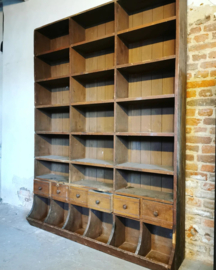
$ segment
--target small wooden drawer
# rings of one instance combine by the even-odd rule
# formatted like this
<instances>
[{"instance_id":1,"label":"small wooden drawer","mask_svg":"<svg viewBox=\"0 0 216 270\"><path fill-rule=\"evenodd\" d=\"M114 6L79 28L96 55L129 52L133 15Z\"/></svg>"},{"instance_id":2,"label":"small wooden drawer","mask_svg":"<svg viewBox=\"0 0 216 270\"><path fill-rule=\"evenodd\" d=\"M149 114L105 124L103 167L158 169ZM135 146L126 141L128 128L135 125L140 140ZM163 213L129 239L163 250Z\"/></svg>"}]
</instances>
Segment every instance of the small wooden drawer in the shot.
<instances>
[{"instance_id":1,"label":"small wooden drawer","mask_svg":"<svg viewBox=\"0 0 216 270\"><path fill-rule=\"evenodd\" d=\"M100 211L110 213L112 212L112 197L113 195L108 193L104 193L93 191L89 191L88 196L88 207L91 209L99 210Z\"/></svg>"},{"instance_id":2,"label":"small wooden drawer","mask_svg":"<svg viewBox=\"0 0 216 270\"><path fill-rule=\"evenodd\" d=\"M140 199L128 197L124 196L114 195L114 213L117 214L134 218L138 219L140 216Z\"/></svg>"},{"instance_id":3,"label":"small wooden drawer","mask_svg":"<svg viewBox=\"0 0 216 270\"><path fill-rule=\"evenodd\" d=\"M34 180L34 194L37 194L43 197L49 197L50 189L50 183L46 181L44 181Z\"/></svg>"},{"instance_id":4,"label":"small wooden drawer","mask_svg":"<svg viewBox=\"0 0 216 270\"><path fill-rule=\"evenodd\" d=\"M69 196L69 201L73 204L79 205L82 206L87 206L87 200L88 194L88 190L80 188L72 187L70 187Z\"/></svg>"},{"instance_id":5,"label":"small wooden drawer","mask_svg":"<svg viewBox=\"0 0 216 270\"><path fill-rule=\"evenodd\" d=\"M68 202L68 196L69 186L64 184L54 183L52 183L51 190L51 197L56 200L64 202Z\"/></svg>"},{"instance_id":6,"label":"small wooden drawer","mask_svg":"<svg viewBox=\"0 0 216 270\"><path fill-rule=\"evenodd\" d=\"M142 221L155 225L157 225L161 227L166 227L164 228L172 229L173 227L173 205L172 205L150 201L143 199L142 202Z\"/></svg>"}]
</instances>

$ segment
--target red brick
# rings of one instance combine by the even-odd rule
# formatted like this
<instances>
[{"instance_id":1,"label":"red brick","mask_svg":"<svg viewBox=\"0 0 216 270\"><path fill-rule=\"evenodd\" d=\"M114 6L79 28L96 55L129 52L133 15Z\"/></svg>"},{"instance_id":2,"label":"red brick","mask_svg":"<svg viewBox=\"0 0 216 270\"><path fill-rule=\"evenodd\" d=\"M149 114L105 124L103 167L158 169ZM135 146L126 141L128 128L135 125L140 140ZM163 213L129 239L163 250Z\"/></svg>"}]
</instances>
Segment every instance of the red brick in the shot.
<instances>
[{"instance_id":1,"label":"red brick","mask_svg":"<svg viewBox=\"0 0 216 270\"><path fill-rule=\"evenodd\" d=\"M212 97L213 95L212 90L210 89L204 89L200 91L199 92L199 96L202 97Z\"/></svg>"},{"instance_id":2,"label":"red brick","mask_svg":"<svg viewBox=\"0 0 216 270\"><path fill-rule=\"evenodd\" d=\"M196 126L200 124L202 120L201 119L191 118L187 118L186 121L186 125L192 126Z\"/></svg>"},{"instance_id":3,"label":"red brick","mask_svg":"<svg viewBox=\"0 0 216 270\"><path fill-rule=\"evenodd\" d=\"M199 199L195 198L189 198L191 197L187 198L187 204L193 206L201 207L202 203L203 202Z\"/></svg>"},{"instance_id":4,"label":"red brick","mask_svg":"<svg viewBox=\"0 0 216 270\"><path fill-rule=\"evenodd\" d=\"M215 153L215 146L211 145L203 145L202 148L202 153L211 154L211 153Z\"/></svg>"},{"instance_id":5,"label":"red brick","mask_svg":"<svg viewBox=\"0 0 216 270\"><path fill-rule=\"evenodd\" d=\"M190 80L192 78L192 74L191 73L187 73L187 80Z\"/></svg>"},{"instance_id":6,"label":"red brick","mask_svg":"<svg viewBox=\"0 0 216 270\"><path fill-rule=\"evenodd\" d=\"M194 161L194 155L188 154L186 156L186 160L190 161Z\"/></svg>"},{"instance_id":7,"label":"red brick","mask_svg":"<svg viewBox=\"0 0 216 270\"><path fill-rule=\"evenodd\" d=\"M194 163L186 163L186 170L191 171L197 171L198 169L198 165Z\"/></svg>"},{"instance_id":8,"label":"red brick","mask_svg":"<svg viewBox=\"0 0 216 270\"><path fill-rule=\"evenodd\" d=\"M196 109L188 109L187 107L186 112L186 116L191 116L191 117L195 116Z\"/></svg>"},{"instance_id":9,"label":"red brick","mask_svg":"<svg viewBox=\"0 0 216 270\"><path fill-rule=\"evenodd\" d=\"M194 78L207 78L209 75L209 71L198 71L194 74Z\"/></svg>"},{"instance_id":10,"label":"red brick","mask_svg":"<svg viewBox=\"0 0 216 270\"><path fill-rule=\"evenodd\" d=\"M210 128L209 132L211 133L209 134L215 134L216 128L215 127L211 127L213 128Z\"/></svg>"},{"instance_id":11,"label":"red brick","mask_svg":"<svg viewBox=\"0 0 216 270\"><path fill-rule=\"evenodd\" d=\"M208 25L204 26L204 30L205 32L209 32L216 31L216 23L215 23Z\"/></svg>"},{"instance_id":12,"label":"red brick","mask_svg":"<svg viewBox=\"0 0 216 270\"><path fill-rule=\"evenodd\" d=\"M197 61L204 60L208 57L207 56L206 54L196 54L192 56L193 61Z\"/></svg>"},{"instance_id":13,"label":"red brick","mask_svg":"<svg viewBox=\"0 0 216 270\"><path fill-rule=\"evenodd\" d=\"M186 189L186 195L189 196L193 197L194 195L194 191L191 189Z\"/></svg>"},{"instance_id":14,"label":"red brick","mask_svg":"<svg viewBox=\"0 0 216 270\"><path fill-rule=\"evenodd\" d=\"M210 73L210 77L216 77L216 70L212 70Z\"/></svg>"},{"instance_id":15,"label":"red brick","mask_svg":"<svg viewBox=\"0 0 216 270\"><path fill-rule=\"evenodd\" d=\"M213 32L212 34L212 38L215 39L216 39L216 32Z\"/></svg>"},{"instance_id":16,"label":"red brick","mask_svg":"<svg viewBox=\"0 0 216 270\"><path fill-rule=\"evenodd\" d=\"M186 134L190 134L192 132L192 128L188 127L186 127Z\"/></svg>"},{"instance_id":17,"label":"red brick","mask_svg":"<svg viewBox=\"0 0 216 270\"><path fill-rule=\"evenodd\" d=\"M210 62L205 62L201 63L200 67L204 69L215 68L216 68L216 61L208 61Z\"/></svg>"},{"instance_id":18,"label":"red brick","mask_svg":"<svg viewBox=\"0 0 216 270\"><path fill-rule=\"evenodd\" d=\"M212 43L198 44L189 46L189 50L190 52L195 51L199 51L209 49L216 48L216 42L210 42Z\"/></svg>"},{"instance_id":19,"label":"red brick","mask_svg":"<svg viewBox=\"0 0 216 270\"><path fill-rule=\"evenodd\" d=\"M205 227L214 228L214 220L205 219L203 223L203 224Z\"/></svg>"},{"instance_id":20,"label":"red brick","mask_svg":"<svg viewBox=\"0 0 216 270\"><path fill-rule=\"evenodd\" d=\"M205 190L206 191L214 191L215 189L215 184L213 183L205 182L201 184L201 189Z\"/></svg>"},{"instance_id":21,"label":"red brick","mask_svg":"<svg viewBox=\"0 0 216 270\"><path fill-rule=\"evenodd\" d=\"M203 123L206 125L215 125L216 123L216 119L214 118L208 118L204 119Z\"/></svg>"},{"instance_id":22,"label":"red brick","mask_svg":"<svg viewBox=\"0 0 216 270\"><path fill-rule=\"evenodd\" d=\"M212 59L216 58L216 51L213 51L209 53L208 56L211 60Z\"/></svg>"},{"instance_id":23,"label":"red brick","mask_svg":"<svg viewBox=\"0 0 216 270\"><path fill-rule=\"evenodd\" d=\"M191 90L193 91L187 91L187 98L191 98L196 97L196 90Z\"/></svg>"},{"instance_id":24,"label":"red brick","mask_svg":"<svg viewBox=\"0 0 216 270\"><path fill-rule=\"evenodd\" d=\"M215 155L198 155L197 158L198 162L209 163L215 163Z\"/></svg>"},{"instance_id":25,"label":"red brick","mask_svg":"<svg viewBox=\"0 0 216 270\"><path fill-rule=\"evenodd\" d=\"M186 148L186 150L196 152L200 151L199 150L199 146L197 145L188 145L187 143Z\"/></svg>"},{"instance_id":26,"label":"red brick","mask_svg":"<svg viewBox=\"0 0 216 270\"><path fill-rule=\"evenodd\" d=\"M191 178L203 181L207 181L207 179L208 175L204 173L198 172L186 171L186 178Z\"/></svg>"},{"instance_id":27,"label":"red brick","mask_svg":"<svg viewBox=\"0 0 216 270\"><path fill-rule=\"evenodd\" d=\"M192 38L190 37L187 38L187 42L189 45L192 41Z\"/></svg>"},{"instance_id":28,"label":"red brick","mask_svg":"<svg viewBox=\"0 0 216 270\"><path fill-rule=\"evenodd\" d=\"M197 133L206 133L207 129L208 128L198 127L194 127L194 132Z\"/></svg>"},{"instance_id":29,"label":"red brick","mask_svg":"<svg viewBox=\"0 0 216 270\"><path fill-rule=\"evenodd\" d=\"M210 98L205 98L207 99L194 99L187 101L187 105L190 106L206 106L204 107L209 106L215 106L215 100Z\"/></svg>"},{"instance_id":30,"label":"red brick","mask_svg":"<svg viewBox=\"0 0 216 270\"><path fill-rule=\"evenodd\" d=\"M201 171L206 172L211 172L211 173L215 172L215 166L213 165L202 165L201 170Z\"/></svg>"},{"instance_id":31,"label":"red brick","mask_svg":"<svg viewBox=\"0 0 216 270\"><path fill-rule=\"evenodd\" d=\"M204 42L209 38L209 34L201 34L196 36L195 35L194 39L197 43Z\"/></svg>"},{"instance_id":32,"label":"red brick","mask_svg":"<svg viewBox=\"0 0 216 270\"><path fill-rule=\"evenodd\" d=\"M204 16L206 17L202 19L198 19L195 23L195 25L199 25L204 24L209 21L210 21L211 17L210 15L206 15L208 16ZM199 5L201 6L204 4Z\"/></svg>"},{"instance_id":33,"label":"red brick","mask_svg":"<svg viewBox=\"0 0 216 270\"><path fill-rule=\"evenodd\" d=\"M193 136L192 136L188 136L186 137L186 141L187 143L200 144L210 144L212 140L210 137Z\"/></svg>"},{"instance_id":34,"label":"red brick","mask_svg":"<svg viewBox=\"0 0 216 270\"><path fill-rule=\"evenodd\" d=\"M187 87L188 89L193 88L197 88L206 87L215 86L216 84L216 80L203 80L201 81L192 81L187 83Z\"/></svg>"},{"instance_id":35,"label":"red brick","mask_svg":"<svg viewBox=\"0 0 216 270\"><path fill-rule=\"evenodd\" d=\"M201 27L193 27L195 28L191 28L189 34L189 35L194 34L200 33L201 31Z\"/></svg>"},{"instance_id":36,"label":"red brick","mask_svg":"<svg viewBox=\"0 0 216 270\"><path fill-rule=\"evenodd\" d=\"M191 63L193 64L188 64L187 66L187 70L197 70L198 68L198 64L196 63Z\"/></svg>"},{"instance_id":37,"label":"red brick","mask_svg":"<svg viewBox=\"0 0 216 270\"><path fill-rule=\"evenodd\" d=\"M212 116L213 114L213 109L207 108L205 109L201 109L198 111L198 115L201 116Z\"/></svg>"},{"instance_id":38,"label":"red brick","mask_svg":"<svg viewBox=\"0 0 216 270\"><path fill-rule=\"evenodd\" d=\"M215 205L214 201L210 200L204 200L203 203L203 207L214 210L214 203Z\"/></svg>"}]
</instances>

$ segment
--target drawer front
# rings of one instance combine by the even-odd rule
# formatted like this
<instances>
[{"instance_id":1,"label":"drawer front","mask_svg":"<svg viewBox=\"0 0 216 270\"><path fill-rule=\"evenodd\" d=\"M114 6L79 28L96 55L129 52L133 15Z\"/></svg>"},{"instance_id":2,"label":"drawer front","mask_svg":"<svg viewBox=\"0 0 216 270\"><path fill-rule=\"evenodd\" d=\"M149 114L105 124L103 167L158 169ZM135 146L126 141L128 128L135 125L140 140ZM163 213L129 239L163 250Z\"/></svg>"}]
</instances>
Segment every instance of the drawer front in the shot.
<instances>
[{"instance_id":1,"label":"drawer front","mask_svg":"<svg viewBox=\"0 0 216 270\"><path fill-rule=\"evenodd\" d=\"M143 198L142 203L142 219L143 221L151 224L156 225L167 228L172 229L173 227L173 206L171 205L160 203L152 201L144 200Z\"/></svg>"},{"instance_id":2,"label":"drawer front","mask_svg":"<svg viewBox=\"0 0 216 270\"><path fill-rule=\"evenodd\" d=\"M88 207L91 209L99 210L100 211L110 213L112 212L112 194L102 193L95 192L93 191L89 191L88 196Z\"/></svg>"},{"instance_id":3,"label":"drawer front","mask_svg":"<svg viewBox=\"0 0 216 270\"><path fill-rule=\"evenodd\" d=\"M87 190L74 187L70 187L69 197L69 201L72 203L83 206L87 206L87 202L88 192Z\"/></svg>"},{"instance_id":4,"label":"drawer front","mask_svg":"<svg viewBox=\"0 0 216 270\"><path fill-rule=\"evenodd\" d=\"M50 191L50 183L46 181L44 181L34 180L34 194L37 194L43 197L49 197Z\"/></svg>"},{"instance_id":5,"label":"drawer front","mask_svg":"<svg viewBox=\"0 0 216 270\"><path fill-rule=\"evenodd\" d=\"M114 195L114 213L138 219L140 216L140 199L128 197L124 196Z\"/></svg>"},{"instance_id":6,"label":"drawer front","mask_svg":"<svg viewBox=\"0 0 216 270\"><path fill-rule=\"evenodd\" d=\"M53 183L52 182L51 193L51 197L56 200L64 202L68 202L68 196L69 186L63 184Z\"/></svg>"}]
</instances>

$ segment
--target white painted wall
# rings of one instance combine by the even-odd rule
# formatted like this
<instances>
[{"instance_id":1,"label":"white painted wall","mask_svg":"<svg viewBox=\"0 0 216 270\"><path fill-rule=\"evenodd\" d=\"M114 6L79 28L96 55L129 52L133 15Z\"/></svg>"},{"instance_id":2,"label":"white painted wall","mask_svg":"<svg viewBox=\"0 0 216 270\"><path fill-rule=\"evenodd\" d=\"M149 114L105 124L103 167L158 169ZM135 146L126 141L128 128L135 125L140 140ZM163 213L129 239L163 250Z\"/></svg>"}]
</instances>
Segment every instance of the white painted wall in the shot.
<instances>
[{"instance_id":1,"label":"white painted wall","mask_svg":"<svg viewBox=\"0 0 216 270\"><path fill-rule=\"evenodd\" d=\"M0 199L1 197L1 158L2 134L2 101L3 83L3 54L4 53L0 52ZM0 44L1 44L3 37L3 30L2 32L3 24L3 11L0 4Z\"/></svg>"},{"instance_id":2,"label":"white painted wall","mask_svg":"<svg viewBox=\"0 0 216 270\"><path fill-rule=\"evenodd\" d=\"M2 169L1 173L2 183L1 185L3 202L9 203L13 205L22 205L30 208L33 185L34 161L34 95L33 42L33 33L34 29L41 26L63 18L104 3L109 2L105 0L60 0L32 0L13 5L8 5L4 7L5 24L4 37L3 82L3 97L2 101L3 105L2 110L3 119L2 126Z\"/></svg>"}]
</instances>

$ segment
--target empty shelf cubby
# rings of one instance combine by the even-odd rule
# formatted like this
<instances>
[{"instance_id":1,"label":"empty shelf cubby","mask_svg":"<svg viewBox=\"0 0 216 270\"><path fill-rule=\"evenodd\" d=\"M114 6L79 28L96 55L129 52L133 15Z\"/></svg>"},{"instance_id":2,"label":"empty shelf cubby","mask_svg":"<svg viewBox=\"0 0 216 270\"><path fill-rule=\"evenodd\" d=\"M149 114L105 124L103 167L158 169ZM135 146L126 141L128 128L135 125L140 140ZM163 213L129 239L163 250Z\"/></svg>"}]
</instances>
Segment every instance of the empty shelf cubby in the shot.
<instances>
[{"instance_id":1,"label":"empty shelf cubby","mask_svg":"<svg viewBox=\"0 0 216 270\"><path fill-rule=\"evenodd\" d=\"M113 218L112 214L106 213L100 211L94 210L90 210L90 212L88 228L86 231L84 236L87 237L91 238L103 243L107 244L109 241L111 234L113 226Z\"/></svg>"},{"instance_id":2,"label":"empty shelf cubby","mask_svg":"<svg viewBox=\"0 0 216 270\"><path fill-rule=\"evenodd\" d=\"M83 163L89 163L94 164L98 166L105 166L103 167L112 166L113 164L113 136L72 136L71 141L71 157L72 161Z\"/></svg>"},{"instance_id":3,"label":"empty shelf cubby","mask_svg":"<svg viewBox=\"0 0 216 270\"><path fill-rule=\"evenodd\" d=\"M97 8L93 10L88 11L82 14L78 14L78 15L72 17L70 21L71 27L71 43L73 44L92 40L102 38L108 35L114 34L115 30L114 15L115 14L114 7L114 3L109 3L109 4Z\"/></svg>"},{"instance_id":4,"label":"empty shelf cubby","mask_svg":"<svg viewBox=\"0 0 216 270\"><path fill-rule=\"evenodd\" d=\"M35 116L36 124L35 128L36 132L49 132L64 133L68 133L70 130L69 110L69 106L62 106L60 107L53 107L49 108L37 109L35 111Z\"/></svg>"},{"instance_id":5,"label":"empty shelf cubby","mask_svg":"<svg viewBox=\"0 0 216 270\"><path fill-rule=\"evenodd\" d=\"M69 47L68 49L64 49L57 51L48 53L35 57L35 79L36 81L59 77L68 76L70 71L69 66Z\"/></svg>"},{"instance_id":6,"label":"empty shelf cubby","mask_svg":"<svg viewBox=\"0 0 216 270\"><path fill-rule=\"evenodd\" d=\"M115 185L116 193L127 196L142 197L153 199L157 201L167 202L172 203L173 201L173 176L169 175L163 175L151 173L139 172L127 170L121 170L117 169L115 176Z\"/></svg>"},{"instance_id":7,"label":"empty shelf cubby","mask_svg":"<svg viewBox=\"0 0 216 270\"><path fill-rule=\"evenodd\" d=\"M153 173L160 174L173 175L173 170L174 162L173 158L174 148L174 139L172 138L153 137L125 136L117 136L116 143L116 159L117 167L121 169L134 170Z\"/></svg>"},{"instance_id":8,"label":"empty shelf cubby","mask_svg":"<svg viewBox=\"0 0 216 270\"><path fill-rule=\"evenodd\" d=\"M114 70L110 70L106 71L97 72L94 74L88 74L91 76L83 75L79 75L72 77L71 85L72 87L71 98L71 102L74 103L80 103L89 102L100 101L113 100L114 98Z\"/></svg>"},{"instance_id":9,"label":"empty shelf cubby","mask_svg":"<svg viewBox=\"0 0 216 270\"><path fill-rule=\"evenodd\" d=\"M115 222L114 227L115 225L115 230L112 238L110 242L110 246L111 245L118 248L132 253L136 253L137 248L140 234L140 222L135 220L130 219L117 216L115 216Z\"/></svg>"},{"instance_id":10,"label":"empty shelf cubby","mask_svg":"<svg viewBox=\"0 0 216 270\"><path fill-rule=\"evenodd\" d=\"M44 222L47 224L61 228L62 228L65 223L66 222L69 210L69 205L66 203L58 201L52 199L50 205L50 210L48 215Z\"/></svg>"},{"instance_id":11,"label":"empty shelf cubby","mask_svg":"<svg viewBox=\"0 0 216 270\"><path fill-rule=\"evenodd\" d=\"M137 0L133 1L129 0L119 0L117 8L119 17L118 15L117 21L118 31L126 30L131 28L138 27L148 24L155 23L161 20L167 19L176 15L176 9L175 0L164 0L160 1L156 0L148 1L141 1Z\"/></svg>"},{"instance_id":12,"label":"empty shelf cubby","mask_svg":"<svg viewBox=\"0 0 216 270\"><path fill-rule=\"evenodd\" d=\"M69 164L62 163L56 162L50 162L46 161L36 160L35 163L35 178L40 179L50 180L59 182L63 182L68 183L69 181Z\"/></svg>"},{"instance_id":13,"label":"empty shelf cubby","mask_svg":"<svg viewBox=\"0 0 216 270\"><path fill-rule=\"evenodd\" d=\"M70 84L69 83L69 76L64 78L57 79L45 81L38 83L35 84L35 105L37 106L62 105L68 105L70 104L69 91Z\"/></svg>"},{"instance_id":14,"label":"empty shelf cubby","mask_svg":"<svg viewBox=\"0 0 216 270\"><path fill-rule=\"evenodd\" d=\"M117 65L132 64L141 63L145 61L156 61L161 59L175 56L176 21L172 20L170 21L166 21L160 25L160 30L158 25L152 25L148 27L135 30L123 33L118 35L117 40Z\"/></svg>"},{"instance_id":15,"label":"empty shelf cubby","mask_svg":"<svg viewBox=\"0 0 216 270\"><path fill-rule=\"evenodd\" d=\"M36 30L34 35L35 47L34 45L36 55L39 54L43 53L47 51L54 50L65 47L69 47L69 20L67 19L49 25Z\"/></svg>"},{"instance_id":16,"label":"empty shelf cubby","mask_svg":"<svg viewBox=\"0 0 216 270\"><path fill-rule=\"evenodd\" d=\"M174 98L172 98L152 100L135 101L121 102L117 103L116 112L117 119L116 126L116 132L136 132L143 133L141 132L150 133L154 132L159 133L174 133Z\"/></svg>"},{"instance_id":17,"label":"empty shelf cubby","mask_svg":"<svg viewBox=\"0 0 216 270\"><path fill-rule=\"evenodd\" d=\"M42 222L45 220L48 214L50 206L50 199L46 198L36 195L34 195L33 205L31 210L28 216L28 218L36 220Z\"/></svg>"},{"instance_id":18,"label":"empty shelf cubby","mask_svg":"<svg viewBox=\"0 0 216 270\"><path fill-rule=\"evenodd\" d=\"M86 229L88 223L89 217L89 209L86 209L88 208L72 205L70 205L69 208L69 213L68 218L63 228L63 229L76 233L80 235L83 235Z\"/></svg>"},{"instance_id":19,"label":"empty shelf cubby","mask_svg":"<svg viewBox=\"0 0 216 270\"><path fill-rule=\"evenodd\" d=\"M105 103L107 104L103 104L84 106L72 106L71 113L71 132L83 132L104 133L109 133L114 131L114 104L112 103Z\"/></svg>"},{"instance_id":20,"label":"empty shelf cubby","mask_svg":"<svg viewBox=\"0 0 216 270\"><path fill-rule=\"evenodd\" d=\"M59 160L60 161L65 162L69 161L69 135L37 135L36 133L35 138L35 144L36 148L35 153L36 158L45 159Z\"/></svg>"},{"instance_id":21,"label":"empty shelf cubby","mask_svg":"<svg viewBox=\"0 0 216 270\"><path fill-rule=\"evenodd\" d=\"M73 185L88 188L95 190L104 191L104 192L109 191L113 189L113 169L108 168L104 168L93 166L88 166L88 165L87 161L84 165L71 164L71 178L70 183Z\"/></svg>"}]
</instances>

